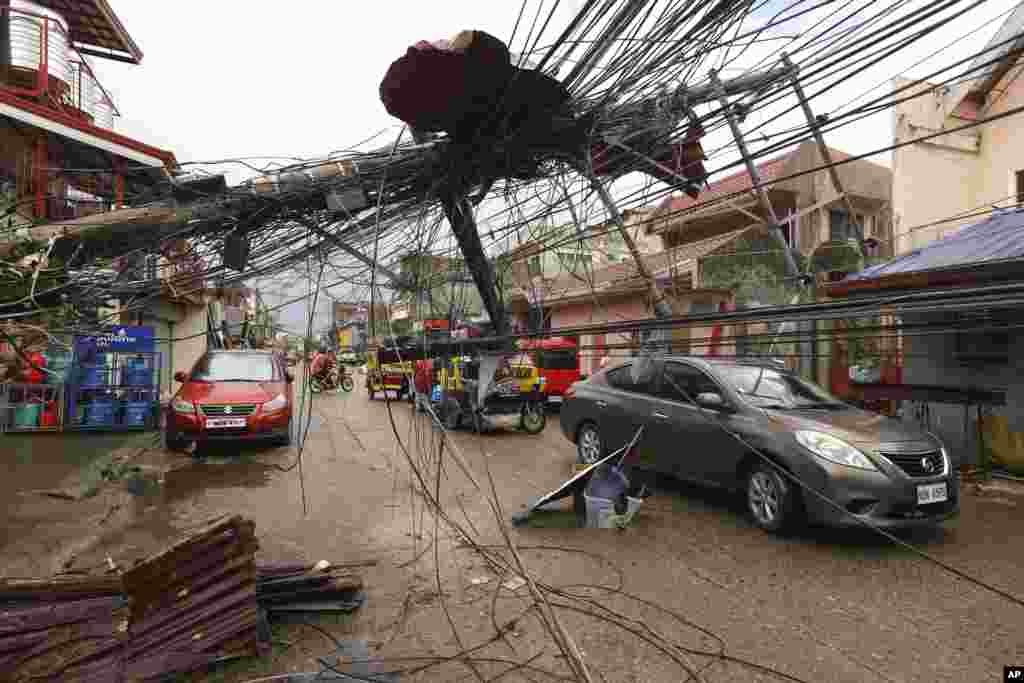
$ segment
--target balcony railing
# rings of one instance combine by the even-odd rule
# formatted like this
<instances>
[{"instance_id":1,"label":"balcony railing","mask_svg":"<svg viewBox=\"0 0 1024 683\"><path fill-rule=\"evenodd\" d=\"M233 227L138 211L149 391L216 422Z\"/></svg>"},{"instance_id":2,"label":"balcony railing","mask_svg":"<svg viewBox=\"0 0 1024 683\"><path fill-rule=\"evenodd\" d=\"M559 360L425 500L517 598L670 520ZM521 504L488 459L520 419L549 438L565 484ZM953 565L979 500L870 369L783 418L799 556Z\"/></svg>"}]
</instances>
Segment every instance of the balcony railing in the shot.
<instances>
[{"instance_id":1,"label":"balcony railing","mask_svg":"<svg viewBox=\"0 0 1024 683\"><path fill-rule=\"evenodd\" d=\"M83 55L74 47L64 23L55 13L45 14L12 8L4 8L9 30L12 63L0 66L0 88L21 96L36 98L65 113L92 120L95 125L109 129L113 128L113 117L119 115L113 99L96 77Z\"/></svg>"}]
</instances>

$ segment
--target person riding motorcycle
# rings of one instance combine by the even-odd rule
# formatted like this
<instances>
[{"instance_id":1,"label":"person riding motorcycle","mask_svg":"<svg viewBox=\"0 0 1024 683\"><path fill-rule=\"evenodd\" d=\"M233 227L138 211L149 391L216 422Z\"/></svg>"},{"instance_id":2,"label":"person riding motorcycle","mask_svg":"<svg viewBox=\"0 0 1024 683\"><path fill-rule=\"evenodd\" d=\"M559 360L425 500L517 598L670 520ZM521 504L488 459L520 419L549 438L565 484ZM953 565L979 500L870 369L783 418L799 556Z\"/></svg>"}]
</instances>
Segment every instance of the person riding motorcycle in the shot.
<instances>
[{"instance_id":1,"label":"person riding motorcycle","mask_svg":"<svg viewBox=\"0 0 1024 683\"><path fill-rule=\"evenodd\" d=\"M335 361L331 352L325 347L321 347L314 355L311 364L310 372L312 377L323 379L329 378L335 366Z\"/></svg>"}]
</instances>

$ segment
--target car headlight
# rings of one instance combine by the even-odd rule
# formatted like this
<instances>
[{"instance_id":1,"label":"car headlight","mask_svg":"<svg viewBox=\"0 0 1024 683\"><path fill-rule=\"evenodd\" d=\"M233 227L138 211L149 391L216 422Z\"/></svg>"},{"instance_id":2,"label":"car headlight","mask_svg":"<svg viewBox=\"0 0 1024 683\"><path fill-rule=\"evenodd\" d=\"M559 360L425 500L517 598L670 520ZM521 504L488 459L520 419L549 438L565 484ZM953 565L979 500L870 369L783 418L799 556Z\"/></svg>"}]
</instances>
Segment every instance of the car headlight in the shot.
<instances>
[{"instance_id":1,"label":"car headlight","mask_svg":"<svg viewBox=\"0 0 1024 683\"><path fill-rule=\"evenodd\" d=\"M797 431L794 436L798 442L817 456L834 463L850 467L868 470L877 470L877 466L860 451L849 444L835 437L825 433L813 431Z\"/></svg>"},{"instance_id":2,"label":"car headlight","mask_svg":"<svg viewBox=\"0 0 1024 683\"><path fill-rule=\"evenodd\" d=\"M177 413L188 414L195 414L196 412L195 404L191 402L175 398L172 403L173 410Z\"/></svg>"},{"instance_id":3,"label":"car headlight","mask_svg":"<svg viewBox=\"0 0 1024 683\"><path fill-rule=\"evenodd\" d=\"M287 406L287 400L283 394L279 394L278 396L263 404L263 413L269 413L276 412Z\"/></svg>"}]
</instances>

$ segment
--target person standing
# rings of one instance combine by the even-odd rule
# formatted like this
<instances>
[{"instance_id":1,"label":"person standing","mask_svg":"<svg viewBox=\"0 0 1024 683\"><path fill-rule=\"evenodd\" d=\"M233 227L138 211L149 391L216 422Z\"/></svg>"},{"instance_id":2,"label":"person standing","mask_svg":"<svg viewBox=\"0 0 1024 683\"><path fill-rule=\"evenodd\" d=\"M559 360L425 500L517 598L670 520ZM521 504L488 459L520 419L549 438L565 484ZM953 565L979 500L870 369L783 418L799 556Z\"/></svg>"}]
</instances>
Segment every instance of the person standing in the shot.
<instances>
[{"instance_id":1,"label":"person standing","mask_svg":"<svg viewBox=\"0 0 1024 683\"><path fill-rule=\"evenodd\" d=\"M415 399L417 412L425 412L430 400L430 396L432 388L433 361L429 359L417 361L414 377Z\"/></svg>"}]
</instances>

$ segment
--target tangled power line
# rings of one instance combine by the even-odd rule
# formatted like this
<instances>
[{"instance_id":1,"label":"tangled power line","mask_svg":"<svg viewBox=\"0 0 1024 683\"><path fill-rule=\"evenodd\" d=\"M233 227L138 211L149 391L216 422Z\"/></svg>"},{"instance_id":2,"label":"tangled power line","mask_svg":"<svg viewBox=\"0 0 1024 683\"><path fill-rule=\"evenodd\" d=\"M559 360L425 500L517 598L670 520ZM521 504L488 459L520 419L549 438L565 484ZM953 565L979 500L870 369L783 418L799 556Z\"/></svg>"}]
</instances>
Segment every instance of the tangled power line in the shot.
<instances>
[{"instance_id":1,"label":"tangled power line","mask_svg":"<svg viewBox=\"0 0 1024 683\"><path fill-rule=\"evenodd\" d=\"M575 244L582 250L616 229L602 194L613 196L618 211L652 206L681 189L698 197L686 210L659 214L658 221L681 217L738 199L745 191L702 198L708 179L752 161L769 158L815 136L790 88L797 77L811 105L822 110L819 133L834 134L924 95L921 87L956 88L989 72L1019 39L1019 35L966 56L951 56L921 79L878 96L879 75L891 79L893 61L969 15L982 3L953 0L884 3L880 0L761 2L750 0L588 0L563 24L556 19L564 9L560 0L523 0L509 43L519 68L555 80L569 97L540 123L529 118L517 129L500 120L487 138L438 135L421 138L403 129L390 144L379 146L380 132L350 148L312 159L243 157L188 164L193 173L135 199L131 209L71 226L5 227L4 237L18 236L19 252L0 249L1 291L0 324L30 325L43 313L121 299L120 314L143 311L172 287L179 297L272 276L293 275L307 290L271 308L312 301L306 333L311 336L317 300L339 286L364 292L374 316L385 293L431 297L437 284L401 275L399 263L407 255L465 256L464 235L450 236L468 215L482 251L492 257L525 240L537 245L534 256ZM710 666L724 663L776 680L802 680L775 668L728 654L723 639L685 616L624 591L622 579L608 585L556 587L533 576L523 552L583 553L574 549L519 546L507 527L483 445L477 459L486 476L476 474L461 446L435 415L413 419L403 434L389 399L386 407L397 450L409 472L414 504L434 520L431 543L439 601L458 645L455 654L390 662L410 676L453 665L480 682L518 676L525 680L603 680L578 649L564 618L569 614L595 620L643 643L680 670L679 680L711 680ZM1012 285L791 307L748 312L594 323L540 334L613 334L668 327L700 327L718 323L877 316L881 308L1006 308L1024 303L1024 290ZM441 537L477 555L495 574L522 576L530 596L521 612L499 620L500 585L489 595L493 633L466 643L449 611L440 570ZM443 486L453 484L457 472L486 503L503 543L489 545L464 507L455 513ZM764 183L767 187L952 132L968 130L1024 111L1020 108L987 114L956 127L885 146ZM561 664L544 651L522 658L507 635L528 617L547 633ZM962 329L989 329L993 323L981 315L958 326L879 325L877 334L943 334ZM229 188L205 169L236 163L254 175L244 183ZM611 600L674 622L677 635L657 630L626 609L610 608ZM300 469L314 409L304 393L300 444L293 466ZM89 333L105 322L71 318L49 334ZM659 157L659 149L685 149L697 136L703 147L698 158ZM739 116L750 150L742 155L730 131L729 116ZM121 264L156 259L157 278L145 278ZM247 246L241 264L224 258L229 245L240 240ZM596 295L592 269L569 269ZM506 333L480 342L510 342L539 333ZM570 235L539 230L538 225L572 225ZM513 655L494 656L491 647L507 647ZM818 342L843 335L808 333ZM684 643L683 631L705 644ZM453 282L450 301L462 302ZM830 106L841 89L846 102Z\"/></svg>"}]
</instances>

